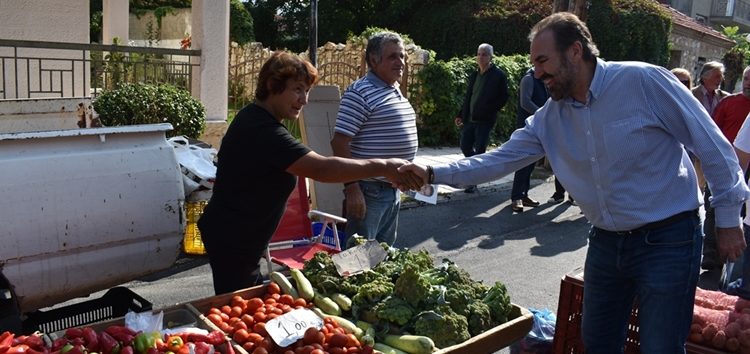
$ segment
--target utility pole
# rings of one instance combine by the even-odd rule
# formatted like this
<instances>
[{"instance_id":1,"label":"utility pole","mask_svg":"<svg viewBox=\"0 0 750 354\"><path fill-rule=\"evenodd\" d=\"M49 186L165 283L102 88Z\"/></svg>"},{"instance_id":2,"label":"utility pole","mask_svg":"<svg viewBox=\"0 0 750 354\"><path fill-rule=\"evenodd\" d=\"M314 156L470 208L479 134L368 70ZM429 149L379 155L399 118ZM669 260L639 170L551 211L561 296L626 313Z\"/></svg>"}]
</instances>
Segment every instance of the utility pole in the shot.
<instances>
[{"instance_id":1,"label":"utility pole","mask_svg":"<svg viewBox=\"0 0 750 354\"><path fill-rule=\"evenodd\" d=\"M309 60L313 66L317 67L317 41L318 37L317 24L317 8L318 0L311 0L310 3L311 10L310 19L309 42Z\"/></svg>"}]
</instances>

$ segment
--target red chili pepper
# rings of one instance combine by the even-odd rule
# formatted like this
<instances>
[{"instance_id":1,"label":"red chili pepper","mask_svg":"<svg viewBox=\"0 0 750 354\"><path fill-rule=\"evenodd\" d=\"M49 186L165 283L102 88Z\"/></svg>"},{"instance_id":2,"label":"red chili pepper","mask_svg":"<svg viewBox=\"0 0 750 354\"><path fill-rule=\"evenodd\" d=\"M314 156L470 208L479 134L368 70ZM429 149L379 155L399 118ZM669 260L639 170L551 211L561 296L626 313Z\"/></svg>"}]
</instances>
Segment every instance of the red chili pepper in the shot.
<instances>
[{"instance_id":1,"label":"red chili pepper","mask_svg":"<svg viewBox=\"0 0 750 354\"><path fill-rule=\"evenodd\" d=\"M64 347L65 345L69 343L69 341L68 339L64 337L60 337L60 338L54 340L52 346L52 350L54 351L58 351Z\"/></svg>"},{"instance_id":2,"label":"red chili pepper","mask_svg":"<svg viewBox=\"0 0 750 354\"><path fill-rule=\"evenodd\" d=\"M208 334L208 339L207 343L214 345L218 345L227 341L226 337L222 331L213 331Z\"/></svg>"},{"instance_id":3,"label":"red chili pepper","mask_svg":"<svg viewBox=\"0 0 750 354\"><path fill-rule=\"evenodd\" d=\"M71 339L79 337L82 337L83 333L83 330L80 328L70 328L65 331L65 337Z\"/></svg>"},{"instance_id":4,"label":"red chili pepper","mask_svg":"<svg viewBox=\"0 0 750 354\"><path fill-rule=\"evenodd\" d=\"M82 333L83 331L83 336L85 343L86 349L90 352L98 352L100 349L97 333L93 328L89 327L84 327Z\"/></svg>"},{"instance_id":5,"label":"red chili pepper","mask_svg":"<svg viewBox=\"0 0 750 354\"><path fill-rule=\"evenodd\" d=\"M44 349L45 345L45 344L41 337L40 337L36 335L31 335L27 337L26 337L23 343L24 344L28 345L31 349L42 350Z\"/></svg>"},{"instance_id":6,"label":"red chili pepper","mask_svg":"<svg viewBox=\"0 0 750 354\"><path fill-rule=\"evenodd\" d=\"M120 350L120 354L134 354L134 351L132 347L132 346L127 345L129 346L125 346Z\"/></svg>"},{"instance_id":7,"label":"red chili pepper","mask_svg":"<svg viewBox=\"0 0 750 354\"><path fill-rule=\"evenodd\" d=\"M14 335L6 330L0 337L0 348L9 348L12 344L14 339Z\"/></svg>"}]
</instances>

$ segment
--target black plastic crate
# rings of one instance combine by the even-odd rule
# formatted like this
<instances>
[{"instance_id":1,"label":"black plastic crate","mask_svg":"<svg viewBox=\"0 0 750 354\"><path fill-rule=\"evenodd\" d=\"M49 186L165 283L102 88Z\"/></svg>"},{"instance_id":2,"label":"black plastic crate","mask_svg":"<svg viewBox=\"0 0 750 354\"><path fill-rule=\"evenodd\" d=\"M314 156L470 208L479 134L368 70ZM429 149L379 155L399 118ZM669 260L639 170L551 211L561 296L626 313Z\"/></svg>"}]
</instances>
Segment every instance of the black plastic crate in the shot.
<instances>
[{"instance_id":1,"label":"black plastic crate","mask_svg":"<svg viewBox=\"0 0 750 354\"><path fill-rule=\"evenodd\" d=\"M152 310L152 304L148 301L126 287L115 287L108 290L102 297L84 302L72 304L64 307L45 311L37 311L27 314L27 318L23 322L24 333L30 333L36 331L51 333L69 328L82 326L101 321L124 316L128 311L141 312Z\"/></svg>"}]
</instances>

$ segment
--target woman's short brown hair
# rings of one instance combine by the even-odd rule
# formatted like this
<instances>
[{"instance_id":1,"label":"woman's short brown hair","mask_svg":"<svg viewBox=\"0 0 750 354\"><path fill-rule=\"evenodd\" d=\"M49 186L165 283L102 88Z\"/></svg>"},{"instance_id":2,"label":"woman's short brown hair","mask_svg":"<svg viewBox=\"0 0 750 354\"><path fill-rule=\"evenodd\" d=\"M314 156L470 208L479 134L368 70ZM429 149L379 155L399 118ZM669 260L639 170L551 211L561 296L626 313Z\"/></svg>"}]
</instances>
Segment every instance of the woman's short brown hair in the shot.
<instances>
[{"instance_id":1,"label":"woman's short brown hair","mask_svg":"<svg viewBox=\"0 0 750 354\"><path fill-rule=\"evenodd\" d=\"M305 81L310 86L317 82L318 78L318 71L312 64L296 55L281 51L276 51L272 55L263 65L259 74L255 95L256 99L262 101L272 94L278 94L284 91L287 80L292 79Z\"/></svg>"}]
</instances>

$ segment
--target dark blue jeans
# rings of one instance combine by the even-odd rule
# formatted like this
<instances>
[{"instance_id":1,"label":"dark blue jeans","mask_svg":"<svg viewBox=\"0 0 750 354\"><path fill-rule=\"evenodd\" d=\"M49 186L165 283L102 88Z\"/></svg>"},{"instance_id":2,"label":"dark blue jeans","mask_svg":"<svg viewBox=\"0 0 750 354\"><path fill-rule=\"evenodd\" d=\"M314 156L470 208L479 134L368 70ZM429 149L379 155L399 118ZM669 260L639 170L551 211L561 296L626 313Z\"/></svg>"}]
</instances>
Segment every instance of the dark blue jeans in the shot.
<instances>
[{"instance_id":1,"label":"dark blue jeans","mask_svg":"<svg viewBox=\"0 0 750 354\"><path fill-rule=\"evenodd\" d=\"M463 121L463 126L460 139L460 147L465 157L471 156L484 153L489 142L490 133L495 124L495 121L481 122L475 122L467 120Z\"/></svg>"},{"instance_id":2,"label":"dark blue jeans","mask_svg":"<svg viewBox=\"0 0 750 354\"><path fill-rule=\"evenodd\" d=\"M695 214L666 226L654 229L637 231L627 234L620 234L595 228L590 230L587 257L585 261L582 336L587 354L610 354L623 352L627 326L633 304L637 298L638 309L640 349L642 353L685 354L684 346L691 326L696 286L698 279L703 235L699 215Z\"/></svg>"},{"instance_id":3,"label":"dark blue jeans","mask_svg":"<svg viewBox=\"0 0 750 354\"><path fill-rule=\"evenodd\" d=\"M528 192L530 188L530 179L536 163L533 163L525 167L516 171L514 175L511 197L511 200L518 200L522 199L527 196Z\"/></svg>"}]
</instances>

